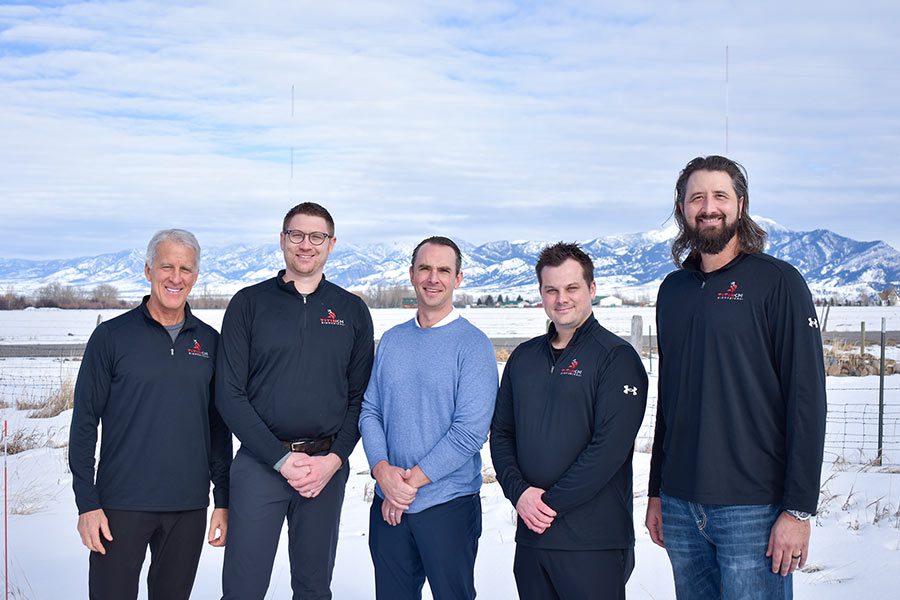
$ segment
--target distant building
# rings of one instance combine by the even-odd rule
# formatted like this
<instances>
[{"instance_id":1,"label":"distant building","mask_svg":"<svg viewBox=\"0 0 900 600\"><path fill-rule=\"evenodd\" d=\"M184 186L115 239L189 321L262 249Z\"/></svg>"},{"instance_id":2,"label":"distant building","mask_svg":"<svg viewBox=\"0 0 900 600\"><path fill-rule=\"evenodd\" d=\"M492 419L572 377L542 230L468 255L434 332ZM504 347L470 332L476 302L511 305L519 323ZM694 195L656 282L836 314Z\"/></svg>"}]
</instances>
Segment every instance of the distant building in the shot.
<instances>
[{"instance_id":1,"label":"distant building","mask_svg":"<svg viewBox=\"0 0 900 600\"><path fill-rule=\"evenodd\" d=\"M416 297L412 297L403 297L401 301L401 307L404 308L417 309L417 302Z\"/></svg>"},{"instance_id":2,"label":"distant building","mask_svg":"<svg viewBox=\"0 0 900 600\"><path fill-rule=\"evenodd\" d=\"M897 289L892 286L878 294L879 303L883 306L900 306L900 295L898 295Z\"/></svg>"},{"instance_id":3,"label":"distant building","mask_svg":"<svg viewBox=\"0 0 900 600\"><path fill-rule=\"evenodd\" d=\"M615 296L599 296L595 298L593 303L601 307L621 307L623 303L622 299Z\"/></svg>"}]
</instances>

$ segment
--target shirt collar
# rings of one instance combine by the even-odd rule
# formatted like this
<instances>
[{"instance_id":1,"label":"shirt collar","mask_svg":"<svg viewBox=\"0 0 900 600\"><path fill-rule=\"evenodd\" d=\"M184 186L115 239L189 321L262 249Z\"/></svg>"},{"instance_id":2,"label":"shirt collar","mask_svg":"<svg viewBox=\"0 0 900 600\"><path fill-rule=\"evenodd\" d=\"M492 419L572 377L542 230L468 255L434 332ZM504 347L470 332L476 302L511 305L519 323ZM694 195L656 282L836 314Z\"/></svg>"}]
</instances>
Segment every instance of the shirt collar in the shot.
<instances>
[{"instance_id":1,"label":"shirt collar","mask_svg":"<svg viewBox=\"0 0 900 600\"><path fill-rule=\"evenodd\" d=\"M430 327L432 329L446 325L456 320L461 316L454 306L449 313L443 318L439 321ZM417 328L422 328L418 321L418 310L414 319L414 320L414 322Z\"/></svg>"}]
</instances>

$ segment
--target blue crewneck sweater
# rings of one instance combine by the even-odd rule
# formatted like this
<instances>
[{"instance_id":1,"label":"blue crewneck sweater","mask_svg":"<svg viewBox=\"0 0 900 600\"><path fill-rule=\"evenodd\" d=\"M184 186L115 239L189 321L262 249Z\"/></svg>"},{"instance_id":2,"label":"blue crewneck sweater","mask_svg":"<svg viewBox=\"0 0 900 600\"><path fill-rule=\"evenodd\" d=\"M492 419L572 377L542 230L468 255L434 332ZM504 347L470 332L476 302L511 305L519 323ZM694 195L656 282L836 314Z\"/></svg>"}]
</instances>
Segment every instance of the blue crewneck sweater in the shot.
<instances>
[{"instance_id":1,"label":"blue crewneck sweater","mask_svg":"<svg viewBox=\"0 0 900 600\"><path fill-rule=\"evenodd\" d=\"M431 328L418 328L414 319L394 327L384 334L379 344L371 378L362 405L359 426L370 468L385 459L393 466L411 468L418 464L432 482L420 488L408 512L415 513L458 497L479 492L482 480L480 450L486 440L495 402L498 385L497 365L492 345L486 335L464 318L459 318L445 325ZM376 492L384 497L377 485Z\"/></svg>"}]
</instances>

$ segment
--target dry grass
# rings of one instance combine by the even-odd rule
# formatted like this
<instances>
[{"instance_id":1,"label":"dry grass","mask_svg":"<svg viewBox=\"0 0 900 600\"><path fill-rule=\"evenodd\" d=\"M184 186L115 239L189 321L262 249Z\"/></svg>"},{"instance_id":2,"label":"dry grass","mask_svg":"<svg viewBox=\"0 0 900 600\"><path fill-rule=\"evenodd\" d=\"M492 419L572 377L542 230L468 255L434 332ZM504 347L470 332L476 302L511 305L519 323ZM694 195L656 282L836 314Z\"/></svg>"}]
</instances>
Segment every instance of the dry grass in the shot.
<instances>
[{"instance_id":1,"label":"dry grass","mask_svg":"<svg viewBox=\"0 0 900 600\"><path fill-rule=\"evenodd\" d=\"M0 454L4 453L4 447L8 455L14 455L36 448L43 447L46 441L45 434L33 428L31 429L18 429L12 432L0 447Z\"/></svg>"},{"instance_id":2,"label":"dry grass","mask_svg":"<svg viewBox=\"0 0 900 600\"><path fill-rule=\"evenodd\" d=\"M484 484L491 484L496 482L497 478L496 473L493 467L483 467L482 472L482 480Z\"/></svg>"},{"instance_id":3,"label":"dry grass","mask_svg":"<svg viewBox=\"0 0 900 600\"><path fill-rule=\"evenodd\" d=\"M41 482L38 478L28 480L10 481L9 514L18 515L32 515L46 510L50 504L54 502L60 491L54 486Z\"/></svg>"},{"instance_id":4,"label":"dry grass","mask_svg":"<svg viewBox=\"0 0 900 600\"><path fill-rule=\"evenodd\" d=\"M74 404L74 381L70 378L61 383L59 388L56 389L46 398L41 406L35 407L29 415L30 418L51 418L56 416L67 410L72 409Z\"/></svg>"},{"instance_id":5,"label":"dry grass","mask_svg":"<svg viewBox=\"0 0 900 600\"><path fill-rule=\"evenodd\" d=\"M508 359L511 353L510 349L504 348L495 348L495 354L497 362L507 362Z\"/></svg>"}]
</instances>

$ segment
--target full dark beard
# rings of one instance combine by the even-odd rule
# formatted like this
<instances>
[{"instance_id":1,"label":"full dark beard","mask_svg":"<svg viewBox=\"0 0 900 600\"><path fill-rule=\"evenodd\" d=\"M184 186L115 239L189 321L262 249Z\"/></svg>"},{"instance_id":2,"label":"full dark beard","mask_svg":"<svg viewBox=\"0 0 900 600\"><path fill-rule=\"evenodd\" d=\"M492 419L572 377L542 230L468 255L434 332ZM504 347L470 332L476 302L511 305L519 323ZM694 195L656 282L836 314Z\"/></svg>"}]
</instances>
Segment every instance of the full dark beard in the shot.
<instances>
[{"instance_id":1,"label":"full dark beard","mask_svg":"<svg viewBox=\"0 0 900 600\"><path fill-rule=\"evenodd\" d=\"M691 250L704 254L716 255L722 252L737 232L737 228L738 222L736 221L730 225L725 223L724 227L711 230L702 230L698 228L685 227Z\"/></svg>"}]
</instances>

